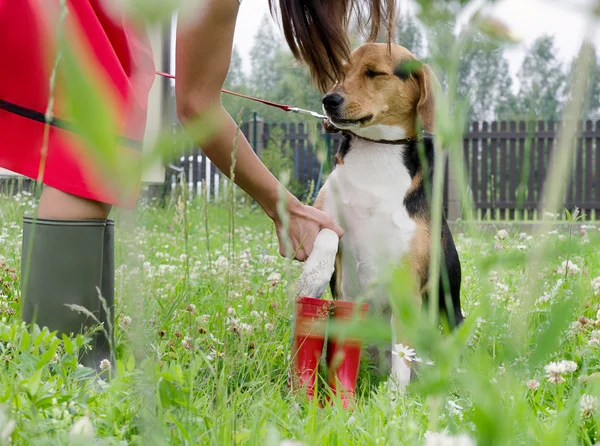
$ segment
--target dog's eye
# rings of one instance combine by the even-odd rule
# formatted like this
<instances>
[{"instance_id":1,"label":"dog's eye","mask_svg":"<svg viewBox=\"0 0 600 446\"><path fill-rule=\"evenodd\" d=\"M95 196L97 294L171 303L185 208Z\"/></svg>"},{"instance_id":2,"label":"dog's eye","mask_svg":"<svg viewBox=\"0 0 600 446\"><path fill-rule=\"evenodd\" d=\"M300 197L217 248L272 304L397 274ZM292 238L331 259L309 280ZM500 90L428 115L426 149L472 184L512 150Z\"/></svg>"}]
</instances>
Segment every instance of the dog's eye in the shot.
<instances>
[{"instance_id":1,"label":"dog's eye","mask_svg":"<svg viewBox=\"0 0 600 446\"><path fill-rule=\"evenodd\" d=\"M368 69L365 74L366 76L370 78L374 78L380 76L385 76L386 74L384 73L375 71L371 69Z\"/></svg>"}]
</instances>

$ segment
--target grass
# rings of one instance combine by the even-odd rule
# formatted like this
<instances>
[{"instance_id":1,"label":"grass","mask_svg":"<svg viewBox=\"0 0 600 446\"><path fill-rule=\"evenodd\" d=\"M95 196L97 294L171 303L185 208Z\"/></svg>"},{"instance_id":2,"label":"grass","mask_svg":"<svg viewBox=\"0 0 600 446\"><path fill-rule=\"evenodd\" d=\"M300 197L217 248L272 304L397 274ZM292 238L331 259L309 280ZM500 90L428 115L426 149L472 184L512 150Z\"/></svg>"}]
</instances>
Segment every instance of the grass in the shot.
<instances>
[{"instance_id":1,"label":"grass","mask_svg":"<svg viewBox=\"0 0 600 446\"><path fill-rule=\"evenodd\" d=\"M231 209L217 204L204 208L202 200L161 208L151 203L141 204L133 214L117 213L116 257L116 376L103 391L77 367L76 354L87 338L58 338L46 330L28 330L19 320L19 272L22 214L32 212L34 201L27 195L0 198L0 253L3 257L0 336L1 373L0 378L0 444L224 444L279 445L294 440L306 445L387 444L409 445L458 444L498 445L593 444L597 441L600 326L599 301L591 281L600 274L599 231L594 226L575 230L570 240L567 227L539 238L516 234L455 235L463 267L462 298L467 321L459 331L448 336L414 315L415 324L406 326L419 356L433 360L434 366L422 365L419 379L403 395L393 392L365 356L361 365L358 403L353 413L335 406L322 408L298 394L289 393L287 385L292 307L289 296L300 266L279 257L273 225L260 213L236 204L234 240L230 240ZM545 240L550 248L537 277L530 277L525 256ZM383 321L374 321L362 330L365 337L384 346L390 340ZM518 328L521 319L512 317L523 309L523 282L536 298L525 318L525 331ZM434 439L434 432L466 437ZM567 256L573 264L566 271L561 267ZM392 286L401 286L399 274Z\"/></svg>"}]
</instances>

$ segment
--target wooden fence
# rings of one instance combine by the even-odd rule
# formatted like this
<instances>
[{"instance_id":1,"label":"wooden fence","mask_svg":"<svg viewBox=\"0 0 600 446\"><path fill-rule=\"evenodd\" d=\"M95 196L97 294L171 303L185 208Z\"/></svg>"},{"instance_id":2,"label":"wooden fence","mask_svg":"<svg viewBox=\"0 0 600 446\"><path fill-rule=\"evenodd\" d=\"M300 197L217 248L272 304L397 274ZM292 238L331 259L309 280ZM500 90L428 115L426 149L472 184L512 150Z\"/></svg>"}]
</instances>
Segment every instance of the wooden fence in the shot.
<instances>
[{"instance_id":1,"label":"wooden fence","mask_svg":"<svg viewBox=\"0 0 600 446\"><path fill-rule=\"evenodd\" d=\"M464 156L470 184L470 190L479 218L489 218L503 220L523 219L527 220L540 218L541 201L551 160L551 156L558 134L560 122L510 122L472 123L464 136ZM600 122L585 121L580 123L579 134L574 146L570 179L563 202L564 207L572 209L577 205L588 218L600 217Z\"/></svg>"},{"instance_id":2,"label":"wooden fence","mask_svg":"<svg viewBox=\"0 0 600 446\"><path fill-rule=\"evenodd\" d=\"M528 122L472 122L464 134L464 155L470 191L479 218L499 220L530 220L539 218L542 211L540 203L553 149L558 133L560 122ZM307 188L311 181L318 185L321 171L315 143L323 150L328 146L331 162L341 142L341 136L325 134L320 127L313 139L309 135L308 128L303 124L269 124L251 121L242 126L242 131L260 156L270 143L275 143L273 128L278 126L283 132L283 141L289 144L293 160L295 178ZM586 218L600 218L600 122L585 121L580 124L580 131L574 147L571 178L564 201L564 206L572 210L576 205L586 214ZM218 198L223 178L200 150L196 149L188 156L183 158L182 166L188 175L189 181L196 186L204 181L210 191L210 195ZM444 194L445 211L450 220L462 216L447 205L449 200L456 199L458 193L450 191L447 170Z\"/></svg>"}]
</instances>

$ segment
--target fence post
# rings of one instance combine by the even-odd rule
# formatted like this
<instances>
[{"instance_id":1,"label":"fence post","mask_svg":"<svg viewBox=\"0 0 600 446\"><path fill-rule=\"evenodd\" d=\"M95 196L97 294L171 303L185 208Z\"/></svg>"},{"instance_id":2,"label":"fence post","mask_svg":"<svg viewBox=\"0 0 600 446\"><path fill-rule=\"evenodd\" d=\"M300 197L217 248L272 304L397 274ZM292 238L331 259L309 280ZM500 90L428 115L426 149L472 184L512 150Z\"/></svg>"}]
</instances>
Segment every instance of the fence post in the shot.
<instances>
[{"instance_id":1,"label":"fence post","mask_svg":"<svg viewBox=\"0 0 600 446\"><path fill-rule=\"evenodd\" d=\"M264 119L259 117L254 113L251 125L248 126L248 133L247 138L256 154L260 157L264 148L263 134L264 130Z\"/></svg>"},{"instance_id":2,"label":"fence post","mask_svg":"<svg viewBox=\"0 0 600 446\"><path fill-rule=\"evenodd\" d=\"M446 162L447 164L448 162L447 193L448 200L447 204L448 208L447 220L450 222L454 222L462 217L461 196L457 187L457 176L455 170L447 157Z\"/></svg>"}]
</instances>

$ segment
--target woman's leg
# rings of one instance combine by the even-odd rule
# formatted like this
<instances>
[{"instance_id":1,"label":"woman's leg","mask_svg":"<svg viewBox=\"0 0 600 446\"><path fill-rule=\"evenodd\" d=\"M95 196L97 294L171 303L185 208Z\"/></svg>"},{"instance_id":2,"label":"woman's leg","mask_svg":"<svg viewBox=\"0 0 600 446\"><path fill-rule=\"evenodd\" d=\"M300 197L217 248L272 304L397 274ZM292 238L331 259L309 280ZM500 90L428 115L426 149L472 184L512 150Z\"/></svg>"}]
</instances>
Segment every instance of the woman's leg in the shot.
<instances>
[{"instance_id":1,"label":"woman's leg","mask_svg":"<svg viewBox=\"0 0 600 446\"><path fill-rule=\"evenodd\" d=\"M110 212L111 206L106 204L75 196L50 187L45 187L41 196L38 211L38 218L65 220L106 219Z\"/></svg>"},{"instance_id":2,"label":"woman's leg","mask_svg":"<svg viewBox=\"0 0 600 446\"><path fill-rule=\"evenodd\" d=\"M37 217L24 217L22 263L22 293L23 297L22 316L27 323L33 323L68 335L81 333L85 328L98 325L95 320L84 313L75 311L73 305L85 308L104 325L103 329L109 332L113 322L114 286L114 223L107 218L112 206L65 193L53 188L45 188L40 199ZM102 359L112 362L108 339L102 332L97 332L90 345L91 349L82 355L81 363L100 372ZM98 291L106 301L110 314L103 309Z\"/></svg>"}]
</instances>

